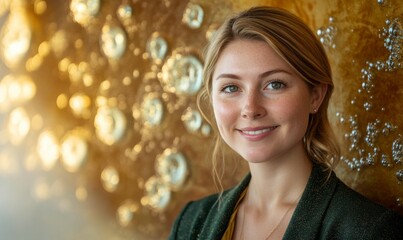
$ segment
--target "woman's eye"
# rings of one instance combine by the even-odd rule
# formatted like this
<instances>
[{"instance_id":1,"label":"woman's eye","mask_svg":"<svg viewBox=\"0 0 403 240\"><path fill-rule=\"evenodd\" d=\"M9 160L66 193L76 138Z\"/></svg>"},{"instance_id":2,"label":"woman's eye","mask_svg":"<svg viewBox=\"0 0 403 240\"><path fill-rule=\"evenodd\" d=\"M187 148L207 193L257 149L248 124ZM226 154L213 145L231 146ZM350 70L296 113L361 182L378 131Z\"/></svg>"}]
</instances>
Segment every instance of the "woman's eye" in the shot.
<instances>
[{"instance_id":1,"label":"woman's eye","mask_svg":"<svg viewBox=\"0 0 403 240\"><path fill-rule=\"evenodd\" d=\"M230 85L225 87L221 90L226 93L231 93L236 92L240 89L236 86L234 85Z\"/></svg>"},{"instance_id":2,"label":"woman's eye","mask_svg":"<svg viewBox=\"0 0 403 240\"><path fill-rule=\"evenodd\" d=\"M268 85L268 88L272 90L278 90L284 88L286 86L283 82L277 81L272 81L274 82L270 82Z\"/></svg>"}]
</instances>

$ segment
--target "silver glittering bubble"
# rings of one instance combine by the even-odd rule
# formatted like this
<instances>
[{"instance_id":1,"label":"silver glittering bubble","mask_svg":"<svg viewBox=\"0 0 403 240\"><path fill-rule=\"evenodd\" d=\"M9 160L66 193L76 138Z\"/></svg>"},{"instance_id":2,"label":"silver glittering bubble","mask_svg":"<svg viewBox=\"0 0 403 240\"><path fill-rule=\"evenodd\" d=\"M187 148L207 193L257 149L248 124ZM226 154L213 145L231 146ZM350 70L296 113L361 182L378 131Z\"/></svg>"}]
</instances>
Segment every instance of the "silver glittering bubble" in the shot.
<instances>
[{"instance_id":1,"label":"silver glittering bubble","mask_svg":"<svg viewBox=\"0 0 403 240\"><path fill-rule=\"evenodd\" d=\"M112 145L118 141L122 138L126 130L127 122L126 124L126 119L123 113L116 107L112 107L102 106L98 110L94 120L94 124L96 132L96 136L104 143L108 145Z\"/></svg>"},{"instance_id":2,"label":"silver glittering bubble","mask_svg":"<svg viewBox=\"0 0 403 240\"><path fill-rule=\"evenodd\" d=\"M396 173L396 178L401 182L403 182L403 170L398 170Z\"/></svg>"},{"instance_id":3,"label":"silver glittering bubble","mask_svg":"<svg viewBox=\"0 0 403 240\"><path fill-rule=\"evenodd\" d=\"M188 107L184 112L181 118L182 122L183 121L186 128L188 132L192 133L197 132L200 128L202 124L202 117L199 111L191 108L192 107Z\"/></svg>"},{"instance_id":4,"label":"silver glittering bubble","mask_svg":"<svg viewBox=\"0 0 403 240\"><path fill-rule=\"evenodd\" d=\"M337 31L336 27L332 25L334 23L334 19L333 17L329 17L329 26L324 26L317 29L316 33L319 38L320 42L325 46L333 48L336 48L336 44L334 43L334 39L336 35Z\"/></svg>"},{"instance_id":5,"label":"silver glittering bubble","mask_svg":"<svg viewBox=\"0 0 403 240\"><path fill-rule=\"evenodd\" d=\"M89 21L99 12L100 6L100 0L71 0L70 7L70 11L72 12L74 20L75 21L80 24L84 26L88 25Z\"/></svg>"},{"instance_id":6,"label":"silver glittering bubble","mask_svg":"<svg viewBox=\"0 0 403 240\"><path fill-rule=\"evenodd\" d=\"M122 4L124 5L120 5L117 11L117 15L118 15L120 19L128 19L132 16L133 12L133 11L131 6L127 4Z\"/></svg>"},{"instance_id":7,"label":"silver glittering bubble","mask_svg":"<svg viewBox=\"0 0 403 240\"><path fill-rule=\"evenodd\" d=\"M82 167L85 162L87 158L88 152L88 145L86 140L81 136L77 134L73 133L68 133L62 141L61 146L61 159L64 166L67 171L72 172L76 172Z\"/></svg>"},{"instance_id":8,"label":"silver glittering bubble","mask_svg":"<svg viewBox=\"0 0 403 240\"><path fill-rule=\"evenodd\" d=\"M393 161L397 164L399 164L403 162L403 147L402 138L400 135L399 138L398 138L393 142L392 147L392 153Z\"/></svg>"},{"instance_id":9,"label":"silver glittering bubble","mask_svg":"<svg viewBox=\"0 0 403 240\"><path fill-rule=\"evenodd\" d=\"M195 29L200 28L201 25L203 21L204 16L204 12L200 5L195 4L193 3L189 3L184 13L182 18L182 22L189 26L190 28Z\"/></svg>"},{"instance_id":10,"label":"silver glittering bubble","mask_svg":"<svg viewBox=\"0 0 403 240\"><path fill-rule=\"evenodd\" d=\"M384 125L384 129L383 127L382 132L384 136L388 136L391 132L393 132L398 128L392 124L388 122L387 121Z\"/></svg>"},{"instance_id":11,"label":"silver glittering bubble","mask_svg":"<svg viewBox=\"0 0 403 240\"><path fill-rule=\"evenodd\" d=\"M368 123L366 130L365 142L369 145L367 146L374 147L376 139L377 139L380 131L378 128L378 126L380 123L380 121L378 119L374 122L372 122Z\"/></svg>"},{"instance_id":12,"label":"silver glittering bubble","mask_svg":"<svg viewBox=\"0 0 403 240\"><path fill-rule=\"evenodd\" d=\"M377 67L385 71L394 71L403 67L402 62L402 55L403 33L403 27L402 18L396 18L392 20L386 20L386 27L384 27L382 33L380 34L384 39L384 46L390 53L388 58L383 64L380 60L378 64L377 62Z\"/></svg>"},{"instance_id":13,"label":"silver glittering bubble","mask_svg":"<svg viewBox=\"0 0 403 240\"><path fill-rule=\"evenodd\" d=\"M22 60L26 55L31 45L32 31L29 25L28 19L25 14L21 11L12 11L3 27L2 27L0 35L0 55L3 61L9 68L13 68L20 64Z\"/></svg>"},{"instance_id":14,"label":"silver glittering bubble","mask_svg":"<svg viewBox=\"0 0 403 240\"><path fill-rule=\"evenodd\" d=\"M385 154L382 154L381 159L381 165L384 167L391 167L392 165L391 166L389 155Z\"/></svg>"},{"instance_id":15,"label":"silver glittering bubble","mask_svg":"<svg viewBox=\"0 0 403 240\"><path fill-rule=\"evenodd\" d=\"M141 116L143 121L145 125L152 127L160 125L164 115L163 106L161 101L158 97L153 95L154 94L150 94L145 97L141 106Z\"/></svg>"},{"instance_id":16,"label":"silver glittering bubble","mask_svg":"<svg viewBox=\"0 0 403 240\"><path fill-rule=\"evenodd\" d=\"M158 64L162 62L162 61L165 57L168 49L168 45L164 38L160 37L158 33L154 33L151 37L147 44L147 49L152 59Z\"/></svg>"},{"instance_id":17,"label":"silver glittering bubble","mask_svg":"<svg viewBox=\"0 0 403 240\"><path fill-rule=\"evenodd\" d=\"M126 49L127 43L126 35L124 31L120 26L107 24L102 28L101 43L101 48L104 54L110 59L116 59L114 60L121 58L124 53Z\"/></svg>"},{"instance_id":18,"label":"silver glittering bubble","mask_svg":"<svg viewBox=\"0 0 403 240\"><path fill-rule=\"evenodd\" d=\"M202 64L195 56L191 55L185 55L178 53L176 53L170 57L164 65L162 69L161 79L165 90L171 92L178 94L194 95L200 90L202 83L202 72L203 68Z\"/></svg>"},{"instance_id":19,"label":"silver glittering bubble","mask_svg":"<svg viewBox=\"0 0 403 240\"><path fill-rule=\"evenodd\" d=\"M165 181L164 181L160 178L156 176L151 176L146 182L144 186L145 186L145 195L141 200L142 205L148 207L157 212L162 212L168 205L171 199L171 193L169 188Z\"/></svg>"},{"instance_id":20,"label":"silver glittering bubble","mask_svg":"<svg viewBox=\"0 0 403 240\"><path fill-rule=\"evenodd\" d=\"M178 152L174 149L167 148L157 159L156 164L156 171L163 181L167 183L171 190L177 190L182 187L186 179L188 171L186 160L182 153Z\"/></svg>"}]
</instances>

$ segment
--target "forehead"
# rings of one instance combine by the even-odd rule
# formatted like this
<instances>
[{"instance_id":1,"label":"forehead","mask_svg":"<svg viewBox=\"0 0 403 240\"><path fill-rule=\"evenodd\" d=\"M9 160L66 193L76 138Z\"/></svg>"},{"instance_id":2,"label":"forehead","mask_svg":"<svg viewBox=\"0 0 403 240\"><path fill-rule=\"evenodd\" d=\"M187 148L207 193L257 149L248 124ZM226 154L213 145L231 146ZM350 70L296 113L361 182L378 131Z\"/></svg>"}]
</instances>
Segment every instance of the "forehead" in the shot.
<instances>
[{"instance_id":1,"label":"forehead","mask_svg":"<svg viewBox=\"0 0 403 240\"><path fill-rule=\"evenodd\" d=\"M229 71L232 73L243 72L266 71L280 68L291 72L292 70L288 63L266 42L257 40L250 40L238 39L231 42L223 49L218 58L213 75L213 78L219 74L228 72Z\"/></svg>"}]
</instances>

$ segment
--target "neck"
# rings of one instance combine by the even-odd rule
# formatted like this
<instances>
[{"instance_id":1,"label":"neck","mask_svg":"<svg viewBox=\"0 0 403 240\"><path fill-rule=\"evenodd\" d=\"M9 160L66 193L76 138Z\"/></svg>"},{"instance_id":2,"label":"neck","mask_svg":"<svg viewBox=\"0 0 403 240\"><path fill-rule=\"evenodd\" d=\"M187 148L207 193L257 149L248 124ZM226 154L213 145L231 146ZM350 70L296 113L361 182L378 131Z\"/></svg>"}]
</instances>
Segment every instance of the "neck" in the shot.
<instances>
[{"instance_id":1,"label":"neck","mask_svg":"<svg viewBox=\"0 0 403 240\"><path fill-rule=\"evenodd\" d=\"M250 163L249 165L252 177L249 185L249 189L248 193L249 197L256 207L263 209L269 209L284 204L295 204L304 190L312 170L312 163L304 153L302 157L296 158L292 158L292 160L284 161L270 161L263 163Z\"/></svg>"}]
</instances>

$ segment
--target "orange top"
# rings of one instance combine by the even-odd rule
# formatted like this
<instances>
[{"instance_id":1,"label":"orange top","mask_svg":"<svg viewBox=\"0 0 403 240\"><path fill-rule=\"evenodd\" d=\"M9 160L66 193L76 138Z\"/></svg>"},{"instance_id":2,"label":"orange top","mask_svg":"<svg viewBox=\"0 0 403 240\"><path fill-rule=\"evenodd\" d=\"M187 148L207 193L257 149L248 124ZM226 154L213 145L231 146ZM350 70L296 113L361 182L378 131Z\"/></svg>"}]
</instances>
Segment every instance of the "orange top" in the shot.
<instances>
[{"instance_id":1,"label":"orange top","mask_svg":"<svg viewBox=\"0 0 403 240\"><path fill-rule=\"evenodd\" d=\"M222 235L222 240L232 240L233 238L233 234L235 229L236 219L237 214L239 209L240 203L246 195L248 187L242 193L240 196L239 200L237 201L236 205L232 214L226 230L223 236Z\"/></svg>"}]
</instances>

